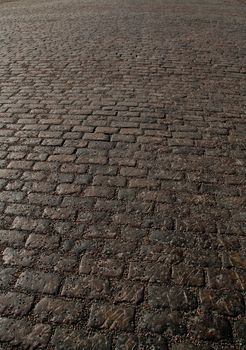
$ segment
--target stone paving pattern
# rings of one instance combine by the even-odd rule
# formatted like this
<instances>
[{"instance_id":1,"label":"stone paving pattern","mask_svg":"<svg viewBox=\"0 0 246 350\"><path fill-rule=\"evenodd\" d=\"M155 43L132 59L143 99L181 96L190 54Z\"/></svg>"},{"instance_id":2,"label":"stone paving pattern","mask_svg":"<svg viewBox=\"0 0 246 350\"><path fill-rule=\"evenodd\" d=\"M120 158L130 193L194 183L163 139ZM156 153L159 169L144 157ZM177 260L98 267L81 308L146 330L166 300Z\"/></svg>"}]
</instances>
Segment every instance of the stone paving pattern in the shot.
<instances>
[{"instance_id":1,"label":"stone paving pattern","mask_svg":"<svg viewBox=\"0 0 246 350\"><path fill-rule=\"evenodd\" d=\"M246 2L233 0L25 0L8 2L1 1L0 10L0 226L1 263L0 268L0 349L128 350L132 349L175 350L246 349L245 297L246 293L246 101L245 59L246 55Z\"/></svg>"}]
</instances>

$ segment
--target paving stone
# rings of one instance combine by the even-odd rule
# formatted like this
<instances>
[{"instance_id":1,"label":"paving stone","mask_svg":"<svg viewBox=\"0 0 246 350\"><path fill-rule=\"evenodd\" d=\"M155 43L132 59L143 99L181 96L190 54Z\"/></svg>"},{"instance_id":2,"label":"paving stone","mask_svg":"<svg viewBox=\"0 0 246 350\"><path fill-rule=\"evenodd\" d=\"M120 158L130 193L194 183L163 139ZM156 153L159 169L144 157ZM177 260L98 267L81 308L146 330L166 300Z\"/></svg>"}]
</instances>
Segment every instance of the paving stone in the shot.
<instances>
[{"instance_id":1,"label":"paving stone","mask_svg":"<svg viewBox=\"0 0 246 350\"><path fill-rule=\"evenodd\" d=\"M209 252L206 250L197 250L195 253L194 251L186 252L185 255L186 261L190 264L194 266L198 265L202 267L218 267L220 268L222 264L221 259L221 258L218 253L214 251L210 252Z\"/></svg>"},{"instance_id":2,"label":"paving stone","mask_svg":"<svg viewBox=\"0 0 246 350\"><path fill-rule=\"evenodd\" d=\"M231 254L229 257L230 262L232 266L239 268L246 269L246 260L245 256L239 253L234 253L236 254Z\"/></svg>"},{"instance_id":3,"label":"paving stone","mask_svg":"<svg viewBox=\"0 0 246 350\"><path fill-rule=\"evenodd\" d=\"M184 255L182 250L178 248L171 248L170 246L166 246L157 244L142 244L140 248L140 253L141 259L146 260L153 261L164 262L168 265L175 265L183 261L184 259Z\"/></svg>"},{"instance_id":4,"label":"paving stone","mask_svg":"<svg viewBox=\"0 0 246 350\"><path fill-rule=\"evenodd\" d=\"M136 249L136 243L134 242L124 242L116 240L109 240L107 241L106 242L103 251L105 254L110 256L111 255L120 258L125 258L125 257L133 254Z\"/></svg>"},{"instance_id":5,"label":"paving stone","mask_svg":"<svg viewBox=\"0 0 246 350\"><path fill-rule=\"evenodd\" d=\"M55 252L51 253L47 252L43 252L37 260L38 266L43 269L57 272L61 273L66 272L72 272L76 269L77 271L78 264L78 260L77 256L64 256L59 254Z\"/></svg>"},{"instance_id":6,"label":"paving stone","mask_svg":"<svg viewBox=\"0 0 246 350\"><path fill-rule=\"evenodd\" d=\"M52 338L52 343L56 349L61 350L80 350L78 349L91 350L95 349L102 350L111 350L111 341L110 337L107 337L103 335L97 334L93 336L89 337L83 336L81 332L75 330L71 331L70 329L60 328L56 328L54 335Z\"/></svg>"},{"instance_id":7,"label":"paving stone","mask_svg":"<svg viewBox=\"0 0 246 350\"><path fill-rule=\"evenodd\" d=\"M246 344L246 323L245 319L240 319L235 322L235 331L236 339L238 339L239 343L243 346L245 346Z\"/></svg>"},{"instance_id":8,"label":"paving stone","mask_svg":"<svg viewBox=\"0 0 246 350\"><path fill-rule=\"evenodd\" d=\"M45 208L43 213L43 217L54 220L74 220L74 219L76 215L76 210L73 209L75 208L66 208L48 207L50 208Z\"/></svg>"},{"instance_id":9,"label":"paving stone","mask_svg":"<svg viewBox=\"0 0 246 350\"><path fill-rule=\"evenodd\" d=\"M196 242L196 240L189 235L185 235L184 233L182 237L177 236L175 232L172 230L164 230L166 231L160 230L153 230L150 235L150 240L156 242L165 244L169 244L178 247L185 247L191 248Z\"/></svg>"},{"instance_id":10,"label":"paving stone","mask_svg":"<svg viewBox=\"0 0 246 350\"><path fill-rule=\"evenodd\" d=\"M179 314L176 312L169 313L167 310L167 312L163 312L159 313L155 312L145 312L145 313L142 317L139 322L139 328L142 330L149 331L153 333L162 334L166 331L168 335L169 334L174 336L179 335L185 335L187 331L186 326L182 321Z\"/></svg>"},{"instance_id":11,"label":"paving stone","mask_svg":"<svg viewBox=\"0 0 246 350\"><path fill-rule=\"evenodd\" d=\"M25 294L21 293L11 292L6 293L8 294L0 294L0 312L2 316L8 316L12 315L17 316L23 316L29 312L32 306L32 305L34 298Z\"/></svg>"},{"instance_id":12,"label":"paving stone","mask_svg":"<svg viewBox=\"0 0 246 350\"><path fill-rule=\"evenodd\" d=\"M211 350L211 346L210 348L209 345L204 346L204 347L201 345L194 345L187 343L181 343L177 344L173 344L171 348L173 350L200 350L198 349L205 350Z\"/></svg>"},{"instance_id":13,"label":"paving stone","mask_svg":"<svg viewBox=\"0 0 246 350\"><path fill-rule=\"evenodd\" d=\"M85 196L90 197L97 197L108 198L108 199L113 198L115 190L109 187L97 186L90 186L92 187L88 187L85 191Z\"/></svg>"},{"instance_id":14,"label":"paving stone","mask_svg":"<svg viewBox=\"0 0 246 350\"><path fill-rule=\"evenodd\" d=\"M195 295L189 291L178 288L163 287L158 285L150 285L148 288L149 300L149 304L154 307L159 308L169 308L172 310L176 310L189 311L197 308L197 299Z\"/></svg>"},{"instance_id":15,"label":"paving stone","mask_svg":"<svg viewBox=\"0 0 246 350\"><path fill-rule=\"evenodd\" d=\"M28 201L30 204L39 205L44 205L57 206L61 201L61 200L58 196L46 194L36 193L32 193L28 195Z\"/></svg>"},{"instance_id":16,"label":"paving stone","mask_svg":"<svg viewBox=\"0 0 246 350\"><path fill-rule=\"evenodd\" d=\"M80 192L80 187L79 185L71 184L62 184L58 185L56 190L58 194L62 194L63 196L63 194L78 193Z\"/></svg>"},{"instance_id":17,"label":"paving stone","mask_svg":"<svg viewBox=\"0 0 246 350\"><path fill-rule=\"evenodd\" d=\"M96 175L93 180L93 185L106 186L112 186L123 187L126 185L126 181L125 177L121 176L110 176L100 175Z\"/></svg>"},{"instance_id":18,"label":"paving stone","mask_svg":"<svg viewBox=\"0 0 246 350\"><path fill-rule=\"evenodd\" d=\"M16 170L8 169L0 169L0 178L13 179L15 179L19 177L20 175L20 171Z\"/></svg>"},{"instance_id":19,"label":"paving stone","mask_svg":"<svg viewBox=\"0 0 246 350\"><path fill-rule=\"evenodd\" d=\"M70 324L77 322L83 316L83 312L84 308L83 304L71 301L55 299L50 298L46 297L39 301L36 305L34 309L34 314L38 317L43 321L50 321L55 323Z\"/></svg>"},{"instance_id":20,"label":"paving stone","mask_svg":"<svg viewBox=\"0 0 246 350\"><path fill-rule=\"evenodd\" d=\"M208 284L210 288L217 289L226 289L233 290L235 289L243 291L246 289L246 275L244 271L240 271L236 272L232 270L228 269L218 270L220 269L212 269L208 270Z\"/></svg>"},{"instance_id":21,"label":"paving stone","mask_svg":"<svg viewBox=\"0 0 246 350\"><path fill-rule=\"evenodd\" d=\"M79 271L80 273L89 274L89 273L98 274L105 277L120 277L122 274L124 270L124 264L123 264L119 261L115 259L109 259L96 261L93 259L85 255L82 259L80 264Z\"/></svg>"},{"instance_id":22,"label":"paving stone","mask_svg":"<svg viewBox=\"0 0 246 350\"><path fill-rule=\"evenodd\" d=\"M17 320L6 318L0 318L0 341L4 343L9 343L14 346L20 346L24 348L30 348L34 349L39 347L44 348L47 346L49 339L51 335L51 328L49 325L41 324L35 324L34 326L24 320Z\"/></svg>"},{"instance_id":23,"label":"paving stone","mask_svg":"<svg viewBox=\"0 0 246 350\"><path fill-rule=\"evenodd\" d=\"M175 283L179 285L188 286L200 286L204 285L204 274L203 270L198 268L194 268L190 266L182 265L177 265L173 267L172 273L172 277Z\"/></svg>"},{"instance_id":24,"label":"paving stone","mask_svg":"<svg viewBox=\"0 0 246 350\"><path fill-rule=\"evenodd\" d=\"M24 245L26 239L26 235L19 231L13 230L0 230L0 244L6 244L15 247L20 247Z\"/></svg>"},{"instance_id":25,"label":"paving stone","mask_svg":"<svg viewBox=\"0 0 246 350\"><path fill-rule=\"evenodd\" d=\"M14 229L21 230L33 231L40 232L47 230L48 226L48 222L47 220L39 219L33 219L26 217L16 217L13 222L12 228Z\"/></svg>"},{"instance_id":26,"label":"paving stone","mask_svg":"<svg viewBox=\"0 0 246 350\"><path fill-rule=\"evenodd\" d=\"M110 287L109 280L105 278L101 279L96 277L83 277L75 278L69 277L65 279L65 281L61 293L63 296L72 297L78 298L87 297L91 299L101 299L106 297L110 295Z\"/></svg>"},{"instance_id":27,"label":"paving stone","mask_svg":"<svg viewBox=\"0 0 246 350\"><path fill-rule=\"evenodd\" d=\"M30 266L34 263L35 259L35 255L34 251L23 249L15 249L8 247L3 251L3 258L4 264L6 264L14 266L23 266L25 267Z\"/></svg>"},{"instance_id":28,"label":"paving stone","mask_svg":"<svg viewBox=\"0 0 246 350\"><path fill-rule=\"evenodd\" d=\"M20 191L15 191L15 188L12 192L12 190L6 191L1 191L1 200L3 201L12 203L19 202L24 199L25 195L25 193Z\"/></svg>"},{"instance_id":29,"label":"paving stone","mask_svg":"<svg viewBox=\"0 0 246 350\"><path fill-rule=\"evenodd\" d=\"M54 235L50 236L38 234L30 234L27 239L26 242L25 246L29 248L30 249L53 249L58 248L60 240L60 238L57 234L56 236Z\"/></svg>"},{"instance_id":30,"label":"paving stone","mask_svg":"<svg viewBox=\"0 0 246 350\"><path fill-rule=\"evenodd\" d=\"M111 329L128 330L133 328L134 312L134 308L125 306L117 306L105 304L106 305L94 305L91 307L90 316L88 323L88 327L103 329Z\"/></svg>"},{"instance_id":31,"label":"paving stone","mask_svg":"<svg viewBox=\"0 0 246 350\"><path fill-rule=\"evenodd\" d=\"M50 294L55 294L57 291L59 287L60 283L60 277L56 276L55 274L42 272L40 271L28 270L26 271L21 273L16 283L16 286L28 291L38 292Z\"/></svg>"},{"instance_id":32,"label":"paving stone","mask_svg":"<svg viewBox=\"0 0 246 350\"><path fill-rule=\"evenodd\" d=\"M116 229L111 227L112 226L96 226L92 225L94 226L89 226L85 233L85 237L88 238L115 238L117 235L117 231Z\"/></svg>"},{"instance_id":33,"label":"paving stone","mask_svg":"<svg viewBox=\"0 0 246 350\"><path fill-rule=\"evenodd\" d=\"M229 321L224 318L214 317L212 317L208 315L202 315L194 318L192 325L192 329L191 332L197 339L213 341L218 341L222 339L226 341L231 341L232 336L232 332L231 327Z\"/></svg>"},{"instance_id":34,"label":"paving stone","mask_svg":"<svg viewBox=\"0 0 246 350\"><path fill-rule=\"evenodd\" d=\"M116 294L115 299L116 302L129 302L134 304L138 304L142 302L144 298L144 287L140 284L133 284L129 283L127 284L122 286L121 290Z\"/></svg>"},{"instance_id":35,"label":"paving stone","mask_svg":"<svg viewBox=\"0 0 246 350\"><path fill-rule=\"evenodd\" d=\"M16 279L15 275L17 271L16 268L12 268L12 267L10 268L1 268L0 271L0 287L3 288L8 288Z\"/></svg>"},{"instance_id":36,"label":"paving stone","mask_svg":"<svg viewBox=\"0 0 246 350\"><path fill-rule=\"evenodd\" d=\"M150 348L154 350L166 350L169 348L165 339L161 337L145 337L130 335L119 335L117 338L116 346L116 350L121 350L125 349L129 350L146 349Z\"/></svg>"},{"instance_id":37,"label":"paving stone","mask_svg":"<svg viewBox=\"0 0 246 350\"><path fill-rule=\"evenodd\" d=\"M138 263L132 262L134 263L130 263L128 278L131 279L136 280L140 280L152 282L168 282L170 278L170 267L163 263L146 263L145 266L142 266Z\"/></svg>"},{"instance_id":38,"label":"paving stone","mask_svg":"<svg viewBox=\"0 0 246 350\"><path fill-rule=\"evenodd\" d=\"M235 292L233 294L226 292L216 292L212 290L207 290L205 289L200 291L200 297L201 305L205 307L207 311L209 309L210 309L218 312L219 314L226 315L234 317L244 313L244 302L242 297L239 293Z\"/></svg>"}]
</instances>

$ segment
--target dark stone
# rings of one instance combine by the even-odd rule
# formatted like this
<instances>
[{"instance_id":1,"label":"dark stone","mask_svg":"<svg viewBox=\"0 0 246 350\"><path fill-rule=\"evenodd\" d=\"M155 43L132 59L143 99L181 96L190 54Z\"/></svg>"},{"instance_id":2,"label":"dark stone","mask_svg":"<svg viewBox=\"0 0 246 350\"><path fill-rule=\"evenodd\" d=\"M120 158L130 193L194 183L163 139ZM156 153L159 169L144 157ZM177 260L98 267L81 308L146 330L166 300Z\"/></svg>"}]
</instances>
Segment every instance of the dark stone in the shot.
<instances>
[{"instance_id":1,"label":"dark stone","mask_svg":"<svg viewBox=\"0 0 246 350\"><path fill-rule=\"evenodd\" d=\"M134 328L132 323L134 318L134 310L132 307L122 306L117 306L106 304L104 305L94 305L91 307L90 316L88 324L89 327L107 329L113 329L128 330Z\"/></svg>"},{"instance_id":2,"label":"dark stone","mask_svg":"<svg viewBox=\"0 0 246 350\"><path fill-rule=\"evenodd\" d=\"M99 334L95 334L94 336L89 337L83 336L82 332L76 330L72 330L58 327L60 328L56 329L51 341L57 350L111 350L111 341L110 337Z\"/></svg>"},{"instance_id":3,"label":"dark stone","mask_svg":"<svg viewBox=\"0 0 246 350\"><path fill-rule=\"evenodd\" d=\"M241 345L246 346L246 322L245 318L243 319L242 319L235 321L235 327L234 325L235 331L235 339L238 340Z\"/></svg>"},{"instance_id":4,"label":"dark stone","mask_svg":"<svg viewBox=\"0 0 246 350\"><path fill-rule=\"evenodd\" d=\"M155 333L161 334L165 332L165 334L172 336L179 335L185 335L187 331L186 329L186 325L183 323L181 315L176 312L169 313L167 312L163 312L159 313L155 312L146 312L142 317L139 322L139 325L140 329L149 331Z\"/></svg>"},{"instance_id":5,"label":"dark stone","mask_svg":"<svg viewBox=\"0 0 246 350\"><path fill-rule=\"evenodd\" d=\"M194 309L197 307L197 300L194 294L189 291L184 290L176 287L171 288L153 285L150 285L148 289L149 295L149 303L151 306L159 308L160 307L165 308L170 307L171 310L181 310L186 311Z\"/></svg>"},{"instance_id":6,"label":"dark stone","mask_svg":"<svg viewBox=\"0 0 246 350\"><path fill-rule=\"evenodd\" d=\"M214 317L207 315L202 315L194 318L193 321L191 330L191 334L195 336L195 338L200 339L198 340L213 341L218 341L223 339L224 340L231 341L232 337L232 330L229 321L224 318L220 318L215 316Z\"/></svg>"}]
</instances>

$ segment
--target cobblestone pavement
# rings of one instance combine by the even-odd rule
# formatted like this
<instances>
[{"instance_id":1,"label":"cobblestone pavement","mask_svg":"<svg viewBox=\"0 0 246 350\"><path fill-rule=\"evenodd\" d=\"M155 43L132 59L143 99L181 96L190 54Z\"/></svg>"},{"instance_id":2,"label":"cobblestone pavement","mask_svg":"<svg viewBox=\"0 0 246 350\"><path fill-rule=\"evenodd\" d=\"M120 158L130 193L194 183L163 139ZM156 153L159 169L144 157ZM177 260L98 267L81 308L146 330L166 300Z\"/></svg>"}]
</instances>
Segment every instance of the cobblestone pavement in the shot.
<instances>
[{"instance_id":1,"label":"cobblestone pavement","mask_svg":"<svg viewBox=\"0 0 246 350\"><path fill-rule=\"evenodd\" d=\"M0 279L0 349L129 350L177 350L246 349L245 297L246 293L246 83L245 74L246 2L233 0L25 0L7 2L1 1L0 10L0 244L1 252Z\"/></svg>"}]
</instances>

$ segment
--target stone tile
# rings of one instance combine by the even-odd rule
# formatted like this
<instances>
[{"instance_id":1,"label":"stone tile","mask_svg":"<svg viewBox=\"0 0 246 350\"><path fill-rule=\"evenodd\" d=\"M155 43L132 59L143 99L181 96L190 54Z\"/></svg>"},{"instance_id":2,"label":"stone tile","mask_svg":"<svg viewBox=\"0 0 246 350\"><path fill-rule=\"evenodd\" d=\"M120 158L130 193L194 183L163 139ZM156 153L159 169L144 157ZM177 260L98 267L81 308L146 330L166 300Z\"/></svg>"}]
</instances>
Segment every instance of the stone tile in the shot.
<instances>
[{"instance_id":1,"label":"stone tile","mask_svg":"<svg viewBox=\"0 0 246 350\"><path fill-rule=\"evenodd\" d=\"M26 271L21 273L16 283L16 287L32 292L38 292L50 294L55 294L59 287L61 278L56 275L52 273L48 273L32 270L28 270Z\"/></svg>"},{"instance_id":2,"label":"stone tile","mask_svg":"<svg viewBox=\"0 0 246 350\"><path fill-rule=\"evenodd\" d=\"M91 307L90 316L88 324L89 327L100 329L108 329L112 330L115 329L122 330L126 330L133 329L134 312L134 308L126 306L117 306L106 304L102 305L94 305Z\"/></svg>"},{"instance_id":3,"label":"stone tile","mask_svg":"<svg viewBox=\"0 0 246 350\"><path fill-rule=\"evenodd\" d=\"M39 347L44 348L47 346L49 339L51 335L51 328L49 325L41 324L35 324L34 326L24 320L17 320L6 318L0 318L0 341L4 343L9 343L16 347L20 345L24 348L37 348Z\"/></svg>"},{"instance_id":4,"label":"stone tile","mask_svg":"<svg viewBox=\"0 0 246 350\"><path fill-rule=\"evenodd\" d=\"M69 329L57 327L52 338L52 343L57 350L80 350L78 349L91 350L95 349L102 350L111 350L111 341L110 337L107 337L103 335L97 334L93 336L89 337L83 336L81 332L74 330L72 331Z\"/></svg>"},{"instance_id":5,"label":"stone tile","mask_svg":"<svg viewBox=\"0 0 246 350\"><path fill-rule=\"evenodd\" d=\"M72 324L78 322L82 318L84 310L84 306L80 303L56 298L57 299L53 299L46 297L39 301L36 305L34 309L34 313L36 317L37 317L43 321L49 321L60 324Z\"/></svg>"},{"instance_id":6,"label":"stone tile","mask_svg":"<svg viewBox=\"0 0 246 350\"><path fill-rule=\"evenodd\" d=\"M188 290L184 290L176 287L171 288L169 287L165 287L157 285L149 285L148 290L148 296L149 294L148 300L150 305L157 308L169 308L173 310L189 311L193 309L196 309L198 305L196 296Z\"/></svg>"},{"instance_id":7,"label":"stone tile","mask_svg":"<svg viewBox=\"0 0 246 350\"><path fill-rule=\"evenodd\" d=\"M9 292L6 294L0 294L0 314L3 316L8 316L12 315L17 316L23 316L27 314L30 310L32 306L34 300L33 296L29 296L23 293Z\"/></svg>"},{"instance_id":8,"label":"stone tile","mask_svg":"<svg viewBox=\"0 0 246 350\"><path fill-rule=\"evenodd\" d=\"M191 332L194 337L201 340L211 341L215 341L215 342L220 340L231 341L232 337L232 331L231 326L228 320L224 318L216 317L217 316L212 317L208 315L204 315L198 316L194 318L191 328Z\"/></svg>"}]
</instances>

